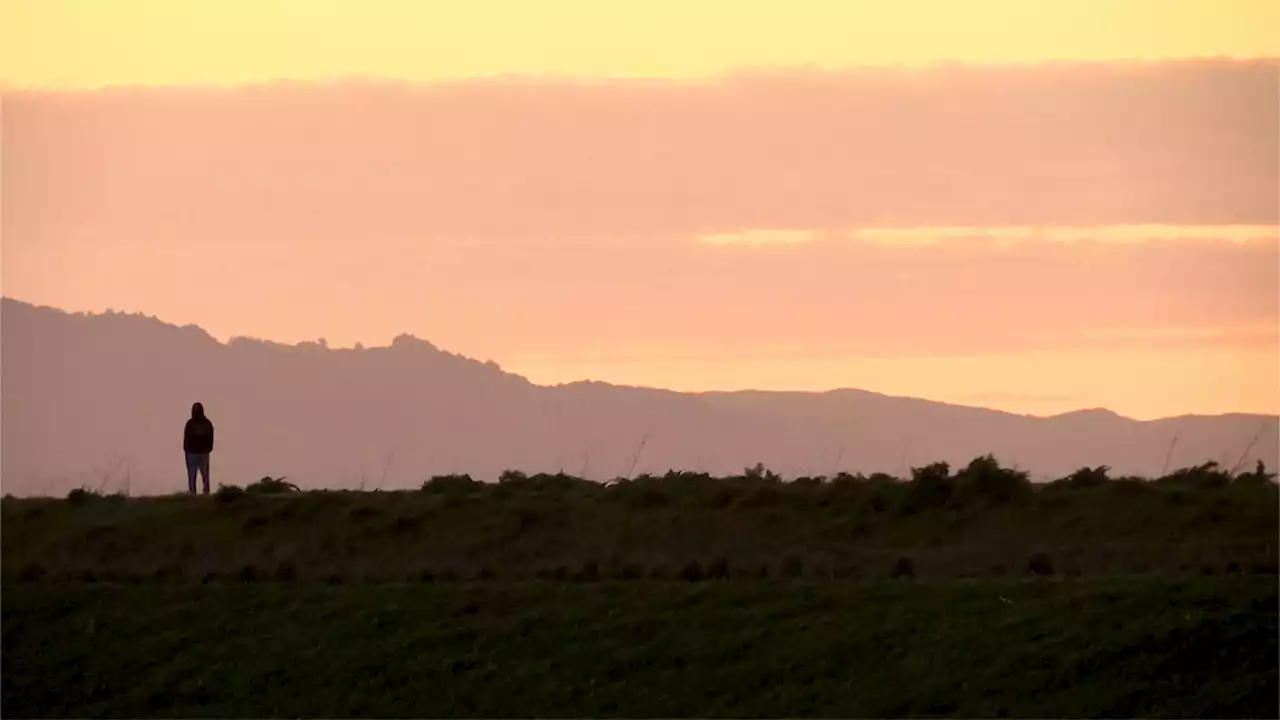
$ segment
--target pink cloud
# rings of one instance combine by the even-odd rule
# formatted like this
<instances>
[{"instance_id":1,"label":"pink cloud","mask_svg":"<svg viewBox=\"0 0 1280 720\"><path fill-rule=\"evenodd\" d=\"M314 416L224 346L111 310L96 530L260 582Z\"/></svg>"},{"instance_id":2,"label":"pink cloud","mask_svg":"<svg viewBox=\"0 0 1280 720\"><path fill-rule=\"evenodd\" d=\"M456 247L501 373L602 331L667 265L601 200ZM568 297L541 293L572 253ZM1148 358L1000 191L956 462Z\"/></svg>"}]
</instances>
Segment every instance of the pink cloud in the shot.
<instances>
[{"instance_id":1,"label":"pink cloud","mask_svg":"<svg viewBox=\"0 0 1280 720\"><path fill-rule=\"evenodd\" d=\"M388 83L282 84L227 89L141 88L66 93L8 92L5 96L5 223L12 236L50 241L78 227L116 236L159 235L175 240L235 244L250 235L298 244L356 237L413 240L471 237L530 241L551 237L670 237L758 228L1037 224L1270 224L1280 215L1280 88L1276 61L1205 61L1144 64L1059 64L1027 67L791 72L730 78L718 83L483 81L424 86Z\"/></svg>"}]
</instances>

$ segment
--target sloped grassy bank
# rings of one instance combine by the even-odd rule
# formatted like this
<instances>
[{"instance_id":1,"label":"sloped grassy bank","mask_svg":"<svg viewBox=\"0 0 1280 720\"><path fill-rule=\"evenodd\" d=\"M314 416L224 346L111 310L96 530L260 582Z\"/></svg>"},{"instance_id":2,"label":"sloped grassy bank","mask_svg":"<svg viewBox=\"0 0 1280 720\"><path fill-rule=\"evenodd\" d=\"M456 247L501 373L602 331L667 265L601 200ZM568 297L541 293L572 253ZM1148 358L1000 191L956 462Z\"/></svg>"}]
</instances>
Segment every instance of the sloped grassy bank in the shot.
<instances>
[{"instance_id":1,"label":"sloped grassy bank","mask_svg":"<svg viewBox=\"0 0 1280 720\"><path fill-rule=\"evenodd\" d=\"M1167 578L1148 576L1111 579L833 582L824 581L419 583L145 583L6 582L3 587L3 705L6 716L139 717L585 717L788 717L957 716L982 717L1277 717L1277 591L1274 577Z\"/></svg>"}]
</instances>

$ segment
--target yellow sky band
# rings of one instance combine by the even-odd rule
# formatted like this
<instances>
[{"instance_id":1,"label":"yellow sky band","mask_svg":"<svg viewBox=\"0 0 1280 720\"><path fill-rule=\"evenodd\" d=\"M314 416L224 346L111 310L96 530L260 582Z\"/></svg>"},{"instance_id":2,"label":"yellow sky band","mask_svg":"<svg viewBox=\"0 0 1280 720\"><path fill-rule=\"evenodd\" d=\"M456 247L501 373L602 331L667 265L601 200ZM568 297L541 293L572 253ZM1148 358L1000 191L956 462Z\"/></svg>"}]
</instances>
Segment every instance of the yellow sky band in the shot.
<instances>
[{"instance_id":1,"label":"yellow sky band","mask_svg":"<svg viewBox=\"0 0 1280 720\"><path fill-rule=\"evenodd\" d=\"M76 88L113 85L238 84L285 78L314 80L339 77L372 76L421 81L506 74L676 78L713 76L748 67L780 66L921 65L951 60L974 63L1020 63L1061 59L1094 60L1221 56L1280 57L1280 2L1265 0L757 0L539 0L360 0L7 0L0 4L0 79L6 86Z\"/></svg>"}]
</instances>

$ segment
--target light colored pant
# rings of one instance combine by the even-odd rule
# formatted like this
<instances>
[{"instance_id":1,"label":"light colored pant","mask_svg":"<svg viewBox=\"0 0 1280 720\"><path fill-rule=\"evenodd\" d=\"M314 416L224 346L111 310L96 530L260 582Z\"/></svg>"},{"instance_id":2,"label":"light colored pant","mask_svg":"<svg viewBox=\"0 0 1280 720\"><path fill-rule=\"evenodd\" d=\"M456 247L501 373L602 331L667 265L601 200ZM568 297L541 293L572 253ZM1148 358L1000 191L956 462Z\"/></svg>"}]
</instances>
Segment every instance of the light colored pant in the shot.
<instances>
[{"instance_id":1,"label":"light colored pant","mask_svg":"<svg viewBox=\"0 0 1280 720\"><path fill-rule=\"evenodd\" d=\"M202 476L204 494L209 494L210 490L209 472L210 468L210 453L198 453L186 452L186 464L188 476L188 487L191 494L196 494L196 478L198 471Z\"/></svg>"}]
</instances>

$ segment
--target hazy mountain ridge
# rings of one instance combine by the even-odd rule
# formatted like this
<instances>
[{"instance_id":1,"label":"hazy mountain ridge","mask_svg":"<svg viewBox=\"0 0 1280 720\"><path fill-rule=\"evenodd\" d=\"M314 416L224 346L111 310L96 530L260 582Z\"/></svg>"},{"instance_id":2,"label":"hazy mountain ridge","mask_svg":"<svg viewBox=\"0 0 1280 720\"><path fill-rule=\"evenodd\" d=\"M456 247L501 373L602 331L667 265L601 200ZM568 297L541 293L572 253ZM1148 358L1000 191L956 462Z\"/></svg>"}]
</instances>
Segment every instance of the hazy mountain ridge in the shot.
<instances>
[{"instance_id":1,"label":"hazy mountain ridge","mask_svg":"<svg viewBox=\"0 0 1280 720\"><path fill-rule=\"evenodd\" d=\"M61 493L82 484L138 494L176 491L186 487L179 435L192 401L202 400L217 428L213 481L242 484L267 474L286 475L303 486L413 487L433 473L464 472L489 480L508 468L530 472L560 470L599 479L678 468L728 474L760 461L788 476L848 471L905 473L910 466L940 460L959 464L988 451L1043 478L1062 475L1083 465L1109 464L1118 473L1157 475L1167 462L1170 468L1214 460L1234 466L1256 436L1245 463L1257 458L1278 465L1277 417L1241 414L1136 421L1099 408L1043 418L847 389L819 393L758 391L686 393L584 381L546 388L488 363L444 351L427 341L401 334L387 347L331 350L316 342L290 345L238 337L223 344L196 326L178 327L144 315L68 313L4 298L0 318L0 431L3 435L0 481L8 494Z\"/></svg>"}]
</instances>

